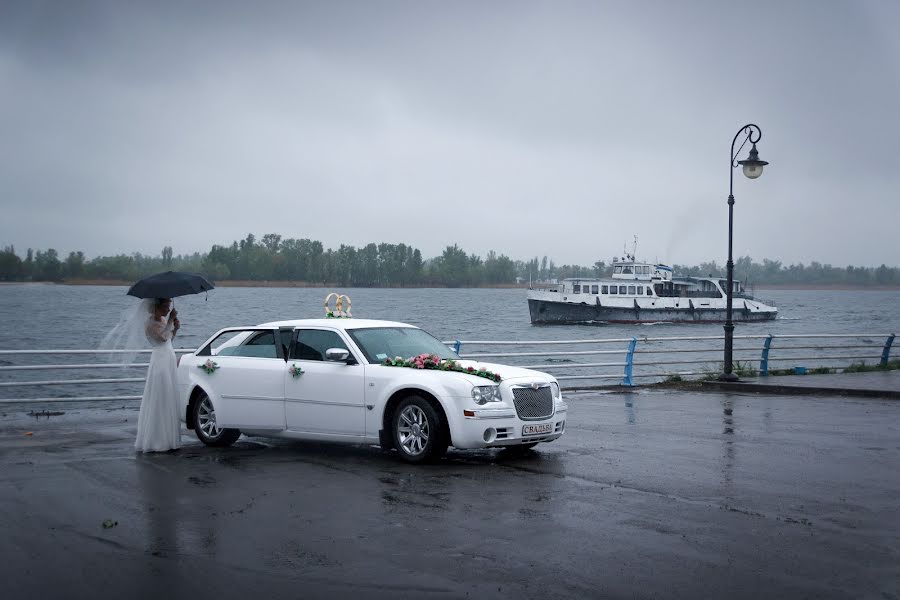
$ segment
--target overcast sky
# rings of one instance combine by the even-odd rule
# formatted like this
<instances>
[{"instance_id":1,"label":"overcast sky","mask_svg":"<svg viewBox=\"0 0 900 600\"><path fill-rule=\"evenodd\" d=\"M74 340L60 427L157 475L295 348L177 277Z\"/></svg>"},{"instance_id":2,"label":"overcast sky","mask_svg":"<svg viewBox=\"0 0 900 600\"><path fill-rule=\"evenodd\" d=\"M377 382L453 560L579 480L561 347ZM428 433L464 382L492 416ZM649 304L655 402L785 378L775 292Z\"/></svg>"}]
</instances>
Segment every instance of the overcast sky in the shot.
<instances>
[{"instance_id":1,"label":"overcast sky","mask_svg":"<svg viewBox=\"0 0 900 600\"><path fill-rule=\"evenodd\" d=\"M727 260L727 159L733 136L747 122L761 125L760 157L771 163L758 181L735 172L734 253L785 262L900 266L897 145L900 135L900 1L646 2L363 1L351 2L56 2L1 0L0 11L0 246L83 251L90 257L134 251L155 255L167 244L179 255L263 233L320 240L327 248L373 242L408 243L432 258L452 243L482 257L491 249L515 259L548 256L558 264L608 262L638 235L638 258L683 264Z\"/></svg>"}]
</instances>

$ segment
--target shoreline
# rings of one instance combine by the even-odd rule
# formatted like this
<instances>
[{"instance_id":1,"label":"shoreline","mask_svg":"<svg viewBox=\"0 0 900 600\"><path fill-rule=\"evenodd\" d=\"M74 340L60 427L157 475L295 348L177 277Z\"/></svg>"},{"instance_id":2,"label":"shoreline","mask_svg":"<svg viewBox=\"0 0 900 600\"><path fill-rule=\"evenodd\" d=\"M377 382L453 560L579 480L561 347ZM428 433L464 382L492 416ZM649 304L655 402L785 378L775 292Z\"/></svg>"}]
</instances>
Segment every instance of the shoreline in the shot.
<instances>
[{"instance_id":1,"label":"shoreline","mask_svg":"<svg viewBox=\"0 0 900 600\"><path fill-rule=\"evenodd\" d=\"M754 291L786 290L805 291L900 291L900 286L892 285L811 284L796 283L792 284L759 284L752 287ZM325 282L289 281L223 280L215 283L215 287L270 288L313 288L330 289L344 287L348 289L356 289L351 286L342 286L338 284ZM58 285L81 286L130 286L134 282L121 280L81 279L70 279L59 282L42 281L32 282L0 281L0 286L19 285ZM513 283L471 286L461 286L456 289L529 289L528 284L516 284ZM430 284L403 286L378 286L357 289L453 289L446 286Z\"/></svg>"}]
</instances>

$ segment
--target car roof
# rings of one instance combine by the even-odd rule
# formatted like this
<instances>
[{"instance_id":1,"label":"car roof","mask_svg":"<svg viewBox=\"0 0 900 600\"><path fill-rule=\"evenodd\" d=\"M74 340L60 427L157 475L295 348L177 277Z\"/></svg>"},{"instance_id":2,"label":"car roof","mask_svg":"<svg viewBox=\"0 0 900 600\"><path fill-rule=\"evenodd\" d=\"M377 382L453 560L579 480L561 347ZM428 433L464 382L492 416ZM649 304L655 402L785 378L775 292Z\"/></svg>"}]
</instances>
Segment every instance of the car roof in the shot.
<instances>
[{"instance_id":1,"label":"car roof","mask_svg":"<svg viewBox=\"0 0 900 600\"><path fill-rule=\"evenodd\" d=\"M344 318L321 318L317 319L304 319L277 321L263 323L258 326L263 327L327 327L348 330L352 329L373 328L393 327L416 328L414 325L398 322L368 319Z\"/></svg>"}]
</instances>

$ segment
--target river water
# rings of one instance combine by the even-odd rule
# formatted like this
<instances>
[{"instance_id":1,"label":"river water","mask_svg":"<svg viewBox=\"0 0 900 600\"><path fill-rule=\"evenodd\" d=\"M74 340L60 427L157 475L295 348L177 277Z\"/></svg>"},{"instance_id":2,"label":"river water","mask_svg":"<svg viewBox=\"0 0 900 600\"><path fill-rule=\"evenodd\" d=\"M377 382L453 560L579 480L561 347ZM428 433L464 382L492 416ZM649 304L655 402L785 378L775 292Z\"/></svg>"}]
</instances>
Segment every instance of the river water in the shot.
<instances>
[{"instance_id":1,"label":"river water","mask_svg":"<svg viewBox=\"0 0 900 600\"><path fill-rule=\"evenodd\" d=\"M403 321L424 328L443 340L545 340L688 336L722 336L721 324L690 324L531 326L525 289L348 289L339 290L351 297L354 317ZM125 294L127 288L115 286L74 286L43 284L0 285L0 350L29 349L95 349L123 311L138 301ZM777 321L736 325L735 335L798 334L820 333L841 334L867 334L877 339L900 330L900 290L883 291L833 290L766 290L757 294L780 308ZM218 288L205 295L176 298L182 327L175 347L195 348L219 328L286 319L324 317L323 301L330 288L239 288ZM64 390L59 386L44 386L27 392L20 388L0 388L0 397L54 397L85 394L85 390ZM70 357L0 357L0 365L26 362L64 364ZM100 395L141 393L133 383L104 388ZM36 377L44 379L77 377L69 370L51 374L41 370ZM8 380L12 372L0 373L0 380ZM109 369L102 376L121 377L121 371L112 376Z\"/></svg>"}]
</instances>

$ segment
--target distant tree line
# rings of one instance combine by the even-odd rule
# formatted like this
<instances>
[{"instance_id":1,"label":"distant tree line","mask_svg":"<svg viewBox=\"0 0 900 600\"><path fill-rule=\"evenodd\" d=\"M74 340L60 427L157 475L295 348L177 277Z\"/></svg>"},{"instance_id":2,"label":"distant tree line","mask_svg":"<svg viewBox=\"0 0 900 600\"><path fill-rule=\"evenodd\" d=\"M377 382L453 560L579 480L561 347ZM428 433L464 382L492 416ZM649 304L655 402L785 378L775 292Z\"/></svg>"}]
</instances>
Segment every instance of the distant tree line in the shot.
<instances>
[{"instance_id":1,"label":"distant tree line","mask_svg":"<svg viewBox=\"0 0 900 600\"><path fill-rule=\"evenodd\" d=\"M809 265L799 264L783 265L780 261L765 259L760 263L755 262L749 257L739 257L734 264L735 278L749 284L796 284L819 285L888 286L900 285L900 269L882 264L878 268L857 266L838 267L813 261ZM697 266L673 265L674 271L680 275L705 276L712 274L724 275L726 271L725 265L719 265L715 261Z\"/></svg>"},{"instance_id":2,"label":"distant tree line","mask_svg":"<svg viewBox=\"0 0 900 600\"><path fill-rule=\"evenodd\" d=\"M201 272L213 280L288 281L360 287L401 287L424 286L468 287L547 281L569 277L608 276L612 266L600 260L589 266L557 265L546 256L522 261L491 251L484 257L467 253L457 245L447 246L440 256L424 259L419 250L405 244L371 243L359 248L342 244L338 249L325 249L319 240L284 238L269 232L258 239L252 234L229 245L213 245L208 253L175 255L171 246L165 246L157 257L138 253L86 258L82 251L72 251L64 258L54 249L33 251L30 247L22 257L9 245L0 252L0 281L133 280L159 271L174 270ZM789 265L767 259L758 264L749 257L740 257L735 264L735 277L747 283L756 284L900 285L900 269L893 267L835 267L818 263ZM695 266L673 265L678 275L724 275L725 266L712 262Z\"/></svg>"}]
</instances>

